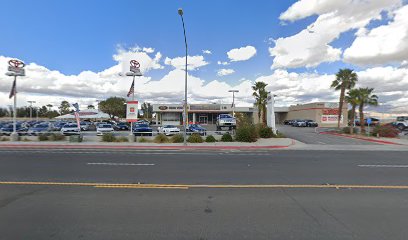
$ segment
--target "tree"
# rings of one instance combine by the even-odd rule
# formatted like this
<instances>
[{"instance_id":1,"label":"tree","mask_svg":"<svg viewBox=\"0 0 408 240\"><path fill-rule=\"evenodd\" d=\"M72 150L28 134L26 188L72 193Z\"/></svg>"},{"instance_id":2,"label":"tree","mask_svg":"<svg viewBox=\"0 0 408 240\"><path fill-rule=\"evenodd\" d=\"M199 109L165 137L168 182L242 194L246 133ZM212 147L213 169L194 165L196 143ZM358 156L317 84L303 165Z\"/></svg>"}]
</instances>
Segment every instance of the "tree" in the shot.
<instances>
[{"instance_id":1,"label":"tree","mask_svg":"<svg viewBox=\"0 0 408 240\"><path fill-rule=\"evenodd\" d=\"M338 121L338 127L340 127L340 123L342 112L345 94L345 91L350 89L353 88L358 80L358 76L357 75L353 70L349 69L340 69L338 73L336 74L336 78L332 83L330 88L334 88L337 92L337 90L340 90L339 104Z\"/></svg>"},{"instance_id":2,"label":"tree","mask_svg":"<svg viewBox=\"0 0 408 240\"><path fill-rule=\"evenodd\" d=\"M95 106L93 105L89 105L88 104L87 109L95 109Z\"/></svg>"},{"instance_id":3,"label":"tree","mask_svg":"<svg viewBox=\"0 0 408 240\"><path fill-rule=\"evenodd\" d=\"M29 117L30 115L30 108L28 107L21 107L16 109L17 117Z\"/></svg>"},{"instance_id":4,"label":"tree","mask_svg":"<svg viewBox=\"0 0 408 240\"><path fill-rule=\"evenodd\" d=\"M69 102L64 100L64 102L63 100L58 108L60 113L60 115L64 115L70 113L70 106Z\"/></svg>"},{"instance_id":5,"label":"tree","mask_svg":"<svg viewBox=\"0 0 408 240\"><path fill-rule=\"evenodd\" d=\"M126 101L124 98L116 97L111 97L107 99L99 102L99 109L103 112L108 113L110 117L112 120L115 116L120 118L124 118L126 115L126 104L125 106Z\"/></svg>"},{"instance_id":6,"label":"tree","mask_svg":"<svg viewBox=\"0 0 408 240\"><path fill-rule=\"evenodd\" d=\"M5 117L9 115L9 110L8 112L7 108L0 108L0 117Z\"/></svg>"},{"instance_id":7,"label":"tree","mask_svg":"<svg viewBox=\"0 0 408 240\"><path fill-rule=\"evenodd\" d=\"M354 129L355 115L357 106L359 106L359 93L358 89L351 89L347 94L345 97L346 102L347 102L351 105L352 109L351 108L349 116L351 120L351 122L350 133L353 134Z\"/></svg>"},{"instance_id":8,"label":"tree","mask_svg":"<svg viewBox=\"0 0 408 240\"><path fill-rule=\"evenodd\" d=\"M361 133L364 134L365 132L364 111L363 113L364 107L364 106L369 105L373 106L377 106L378 104L378 96L373 94L374 88L359 88L358 90L357 88L358 94L359 111L360 115L360 123Z\"/></svg>"},{"instance_id":9,"label":"tree","mask_svg":"<svg viewBox=\"0 0 408 240\"><path fill-rule=\"evenodd\" d=\"M46 106L48 107L48 111L51 111L51 108L54 106L51 104L47 104Z\"/></svg>"},{"instance_id":10,"label":"tree","mask_svg":"<svg viewBox=\"0 0 408 240\"><path fill-rule=\"evenodd\" d=\"M268 92L267 94L266 88L267 84L263 82L256 82L254 86L252 86L253 92L254 90L253 95L255 98L255 105L258 109L258 116L259 122L261 119L261 115L262 117L262 123L266 124L266 116L267 96Z\"/></svg>"},{"instance_id":11,"label":"tree","mask_svg":"<svg viewBox=\"0 0 408 240\"><path fill-rule=\"evenodd\" d=\"M38 116L41 117L47 117L48 110L46 106L42 106L38 111Z\"/></svg>"},{"instance_id":12,"label":"tree","mask_svg":"<svg viewBox=\"0 0 408 240\"><path fill-rule=\"evenodd\" d=\"M143 112L143 117L146 119L151 119L152 117L153 110L153 106L150 103L144 102L141 107L141 109Z\"/></svg>"}]
</instances>

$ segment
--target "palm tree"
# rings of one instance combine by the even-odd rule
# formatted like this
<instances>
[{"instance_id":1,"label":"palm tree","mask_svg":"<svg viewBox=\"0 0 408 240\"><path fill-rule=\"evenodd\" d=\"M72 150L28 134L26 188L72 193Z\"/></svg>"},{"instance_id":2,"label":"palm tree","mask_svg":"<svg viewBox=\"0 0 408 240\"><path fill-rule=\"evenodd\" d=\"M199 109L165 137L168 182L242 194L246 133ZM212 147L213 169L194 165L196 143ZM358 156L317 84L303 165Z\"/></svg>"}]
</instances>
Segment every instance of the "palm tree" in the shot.
<instances>
[{"instance_id":1,"label":"palm tree","mask_svg":"<svg viewBox=\"0 0 408 240\"><path fill-rule=\"evenodd\" d=\"M358 89L351 89L347 94L345 97L346 102L348 102L352 107L351 111L350 112L350 118L352 122L351 121L350 132L352 135L354 130L355 116L357 106L359 106L359 93Z\"/></svg>"},{"instance_id":2,"label":"palm tree","mask_svg":"<svg viewBox=\"0 0 408 240\"><path fill-rule=\"evenodd\" d=\"M378 104L378 96L371 93L374 91L374 88L359 88L358 90L357 88L358 94L359 111L360 115L360 123L361 133L364 134L365 132L364 112L363 112L365 104L366 105L377 106Z\"/></svg>"},{"instance_id":3,"label":"palm tree","mask_svg":"<svg viewBox=\"0 0 408 240\"><path fill-rule=\"evenodd\" d=\"M345 94L345 91L350 89L353 88L358 80L358 76L357 75L353 70L349 69L340 69L338 73L336 75L336 79L332 82L331 87L335 89L336 90L340 90L339 106L338 119L338 127L340 127L340 123L342 112Z\"/></svg>"},{"instance_id":4,"label":"palm tree","mask_svg":"<svg viewBox=\"0 0 408 240\"><path fill-rule=\"evenodd\" d=\"M259 122L261 119L261 114L262 116L262 123L266 123L266 114L267 96L268 92L267 94L266 88L267 84L263 82L256 82L254 86L252 86L253 92L254 90L253 95L255 98L255 105L258 109L258 116Z\"/></svg>"}]
</instances>

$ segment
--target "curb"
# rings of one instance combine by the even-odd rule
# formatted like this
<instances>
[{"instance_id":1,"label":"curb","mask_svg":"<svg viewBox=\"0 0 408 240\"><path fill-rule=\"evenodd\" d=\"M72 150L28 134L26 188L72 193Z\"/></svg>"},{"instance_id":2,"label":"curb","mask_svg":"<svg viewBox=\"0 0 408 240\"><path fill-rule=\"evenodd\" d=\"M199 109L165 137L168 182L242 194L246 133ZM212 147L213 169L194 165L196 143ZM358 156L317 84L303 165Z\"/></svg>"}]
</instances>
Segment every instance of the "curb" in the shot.
<instances>
[{"instance_id":1,"label":"curb","mask_svg":"<svg viewBox=\"0 0 408 240\"><path fill-rule=\"evenodd\" d=\"M406 144L402 144L389 141L381 140L372 139L368 138L355 136L351 136L339 133L333 132L320 132L320 134L327 134L332 135L339 136L347 138L357 139L365 141L377 143L389 145L398 145L403 146Z\"/></svg>"},{"instance_id":2,"label":"curb","mask_svg":"<svg viewBox=\"0 0 408 240\"><path fill-rule=\"evenodd\" d=\"M278 149L287 148L291 145L286 146L286 145L259 146L124 146L102 145L60 145L46 144L48 145L42 144L23 144L25 145L17 144L1 144L0 149L9 148L19 148L17 149L31 148L48 149L46 148L61 149L165 149L169 150L184 149L196 149L223 150L221 149L233 150L233 149L237 150L266 149Z\"/></svg>"}]
</instances>

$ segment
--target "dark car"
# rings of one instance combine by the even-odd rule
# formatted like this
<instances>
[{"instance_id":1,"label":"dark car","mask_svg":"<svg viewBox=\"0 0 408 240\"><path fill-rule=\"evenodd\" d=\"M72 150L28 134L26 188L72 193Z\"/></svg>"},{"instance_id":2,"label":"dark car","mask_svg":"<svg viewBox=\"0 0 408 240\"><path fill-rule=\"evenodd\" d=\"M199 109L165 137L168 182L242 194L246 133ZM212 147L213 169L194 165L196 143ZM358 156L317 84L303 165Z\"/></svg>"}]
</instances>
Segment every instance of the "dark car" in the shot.
<instances>
[{"instance_id":1,"label":"dark car","mask_svg":"<svg viewBox=\"0 0 408 240\"><path fill-rule=\"evenodd\" d=\"M51 131L52 130L50 126L50 124L46 123L41 123L29 128L28 133L30 135L38 135L42 133L46 133Z\"/></svg>"},{"instance_id":2,"label":"dark car","mask_svg":"<svg viewBox=\"0 0 408 240\"><path fill-rule=\"evenodd\" d=\"M308 119L306 121L305 119L306 125L306 127L318 127L318 123L312 120Z\"/></svg>"},{"instance_id":3,"label":"dark car","mask_svg":"<svg viewBox=\"0 0 408 240\"><path fill-rule=\"evenodd\" d=\"M189 124L186 133L188 134L197 133L203 136L207 135L206 134L206 129L201 126L202 125L196 124Z\"/></svg>"},{"instance_id":4,"label":"dark car","mask_svg":"<svg viewBox=\"0 0 408 240\"><path fill-rule=\"evenodd\" d=\"M10 136L13 131L13 124L6 124L8 125L3 125L0 130L1 135L3 135ZM16 124L16 131L18 134L19 135L24 135L26 134L28 129L24 127L20 124Z\"/></svg>"},{"instance_id":5,"label":"dark car","mask_svg":"<svg viewBox=\"0 0 408 240\"><path fill-rule=\"evenodd\" d=\"M121 122L119 123L115 125L114 124L114 129L119 131L124 130L122 131L128 130L130 129L129 125L127 123Z\"/></svg>"},{"instance_id":6,"label":"dark car","mask_svg":"<svg viewBox=\"0 0 408 240\"><path fill-rule=\"evenodd\" d=\"M377 118L370 118L371 120L370 126L375 126L380 124L380 120ZM367 126L368 126L368 118L365 118L364 121L364 125ZM358 119L356 120L355 121L356 126L360 126L360 120Z\"/></svg>"},{"instance_id":7,"label":"dark car","mask_svg":"<svg viewBox=\"0 0 408 240\"><path fill-rule=\"evenodd\" d=\"M133 134L136 136L151 136L153 135L152 130L147 124L135 124L133 127Z\"/></svg>"},{"instance_id":8,"label":"dark car","mask_svg":"<svg viewBox=\"0 0 408 240\"><path fill-rule=\"evenodd\" d=\"M53 126L53 130L56 131L60 131L62 127L66 124L68 123L65 122L56 122Z\"/></svg>"},{"instance_id":9,"label":"dark car","mask_svg":"<svg viewBox=\"0 0 408 240\"><path fill-rule=\"evenodd\" d=\"M283 124L286 125L292 125L293 120L284 120Z\"/></svg>"}]
</instances>

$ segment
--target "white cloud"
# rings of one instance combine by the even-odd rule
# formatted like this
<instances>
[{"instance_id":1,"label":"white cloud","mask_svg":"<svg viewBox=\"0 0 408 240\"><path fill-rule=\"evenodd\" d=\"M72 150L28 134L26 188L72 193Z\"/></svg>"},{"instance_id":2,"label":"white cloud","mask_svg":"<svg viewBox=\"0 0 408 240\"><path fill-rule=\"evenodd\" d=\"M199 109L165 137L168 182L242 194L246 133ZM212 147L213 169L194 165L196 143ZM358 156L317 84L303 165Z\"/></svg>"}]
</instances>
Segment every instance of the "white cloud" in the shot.
<instances>
[{"instance_id":1,"label":"white cloud","mask_svg":"<svg viewBox=\"0 0 408 240\"><path fill-rule=\"evenodd\" d=\"M373 29L359 32L355 40L349 48L344 51L344 60L352 63L361 65L374 64L381 64L406 60L408 60L408 4L395 11L395 15L394 20L385 25L377 27Z\"/></svg>"},{"instance_id":2,"label":"white cloud","mask_svg":"<svg viewBox=\"0 0 408 240\"><path fill-rule=\"evenodd\" d=\"M202 50L203 54L207 54L210 55L213 53L209 50Z\"/></svg>"},{"instance_id":3,"label":"white cloud","mask_svg":"<svg viewBox=\"0 0 408 240\"><path fill-rule=\"evenodd\" d=\"M224 65L225 66L230 64L231 63L224 61L226 62L218 61L217 60L217 64L220 65Z\"/></svg>"},{"instance_id":4,"label":"white cloud","mask_svg":"<svg viewBox=\"0 0 408 240\"><path fill-rule=\"evenodd\" d=\"M233 69L219 69L217 73L218 76L224 76L232 74L235 72Z\"/></svg>"},{"instance_id":5,"label":"white cloud","mask_svg":"<svg viewBox=\"0 0 408 240\"><path fill-rule=\"evenodd\" d=\"M247 47L236 48L231 50L227 52L228 57L231 61L232 62L240 61L244 61L248 60L254 56L256 56L255 55L257 51L255 47L251 46L245 46Z\"/></svg>"},{"instance_id":6,"label":"white cloud","mask_svg":"<svg viewBox=\"0 0 408 240\"><path fill-rule=\"evenodd\" d=\"M278 38L275 42L275 46L269 49L270 53L274 58L272 68L283 68L312 67L316 66L323 62L331 62L340 60L342 49L331 47L330 43L341 36L339 35L350 30L364 28L372 20L381 18L381 11L390 11L401 4L401 0L304 0L300 0L291 6L288 10L281 14L280 19L290 21L298 20L315 14L319 15L314 23L293 36Z\"/></svg>"},{"instance_id":7,"label":"white cloud","mask_svg":"<svg viewBox=\"0 0 408 240\"><path fill-rule=\"evenodd\" d=\"M196 70L201 67L208 65L209 63L205 61L203 56L197 55L199 56L188 56L187 58L188 62L187 67L188 70ZM167 65L170 65L176 68L177 69L185 69L185 57L181 57L171 58L166 57L165 61L163 62Z\"/></svg>"},{"instance_id":8,"label":"white cloud","mask_svg":"<svg viewBox=\"0 0 408 240\"><path fill-rule=\"evenodd\" d=\"M148 48L144 47L142 50L147 53L152 53L156 50L153 48Z\"/></svg>"}]
</instances>

